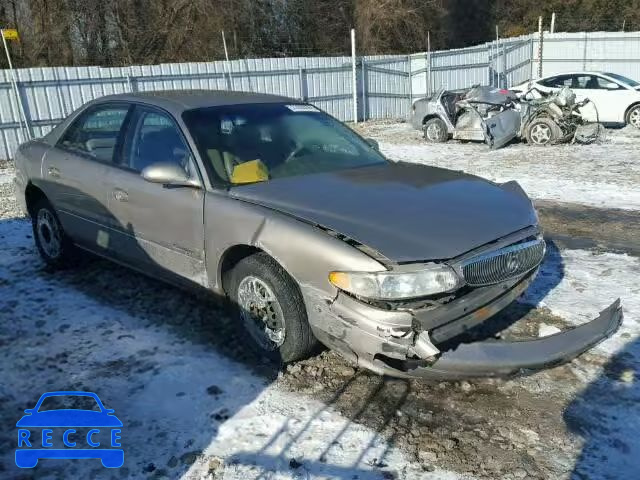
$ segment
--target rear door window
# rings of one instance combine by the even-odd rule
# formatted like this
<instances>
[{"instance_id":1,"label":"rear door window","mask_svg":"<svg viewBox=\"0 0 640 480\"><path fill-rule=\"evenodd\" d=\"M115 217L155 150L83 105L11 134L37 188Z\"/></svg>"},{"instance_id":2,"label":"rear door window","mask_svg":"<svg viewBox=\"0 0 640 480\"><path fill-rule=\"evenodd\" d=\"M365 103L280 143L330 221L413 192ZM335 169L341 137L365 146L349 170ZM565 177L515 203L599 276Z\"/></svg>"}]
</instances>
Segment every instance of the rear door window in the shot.
<instances>
[{"instance_id":1,"label":"rear door window","mask_svg":"<svg viewBox=\"0 0 640 480\"><path fill-rule=\"evenodd\" d=\"M559 77L555 76L539 81L540 84L546 87L553 88L555 89L558 78Z\"/></svg>"},{"instance_id":2,"label":"rear door window","mask_svg":"<svg viewBox=\"0 0 640 480\"><path fill-rule=\"evenodd\" d=\"M560 75L551 77L539 82L543 86L551 88L562 88L566 86L571 87L572 80L570 75Z\"/></svg>"},{"instance_id":3,"label":"rear door window","mask_svg":"<svg viewBox=\"0 0 640 480\"><path fill-rule=\"evenodd\" d=\"M68 128L57 144L61 147L85 154L104 162L112 162L120 134L130 107L126 105L97 107L81 115L81 117Z\"/></svg>"}]
</instances>

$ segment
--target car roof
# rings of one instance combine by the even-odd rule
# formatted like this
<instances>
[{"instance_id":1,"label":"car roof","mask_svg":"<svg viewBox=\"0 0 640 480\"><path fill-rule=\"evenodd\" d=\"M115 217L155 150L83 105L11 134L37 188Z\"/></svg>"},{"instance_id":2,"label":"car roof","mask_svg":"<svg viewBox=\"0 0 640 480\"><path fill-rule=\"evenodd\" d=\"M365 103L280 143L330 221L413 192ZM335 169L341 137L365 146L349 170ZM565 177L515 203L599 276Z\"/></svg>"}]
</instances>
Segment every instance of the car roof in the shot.
<instances>
[{"instance_id":1,"label":"car roof","mask_svg":"<svg viewBox=\"0 0 640 480\"><path fill-rule=\"evenodd\" d=\"M157 106L178 115L187 110L210 107L246 104L287 103L301 103L300 101L287 97L260 93L216 90L165 90L109 95L96 99L92 103L100 103L118 101L123 101L141 103Z\"/></svg>"},{"instance_id":2,"label":"car roof","mask_svg":"<svg viewBox=\"0 0 640 480\"><path fill-rule=\"evenodd\" d=\"M555 77L563 75L608 75L608 72L600 71L573 71L569 72L563 72L557 73L550 75L548 75L537 80L543 80L543 79Z\"/></svg>"}]
</instances>

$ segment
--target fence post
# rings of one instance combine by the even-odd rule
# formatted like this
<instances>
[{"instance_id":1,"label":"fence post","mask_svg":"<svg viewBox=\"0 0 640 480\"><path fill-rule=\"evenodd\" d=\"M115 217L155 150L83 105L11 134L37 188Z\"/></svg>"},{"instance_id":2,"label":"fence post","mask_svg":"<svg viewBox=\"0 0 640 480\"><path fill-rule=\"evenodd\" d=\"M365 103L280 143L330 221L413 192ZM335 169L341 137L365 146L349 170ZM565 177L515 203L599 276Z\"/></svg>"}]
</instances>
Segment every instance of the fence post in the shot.
<instances>
[{"instance_id":1,"label":"fence post","mask_svg":"<svg viewBox=\"0 0 640 480\"><path fill-rule=\"evenodd\" d=\"M533 80L534 70L534 37L532 33L530 36L530 71L529 80Z\"/></svg>"},{"instance_id":2,"label":"fence post","mask_svg":"<svg viewBox=\"0 0 640 480\"><path fill-rule=\"evenodd\" d=\"M225 66L226 71L227 69L228 77L228 89L230 90L234 90L232 75L231 70L231 65L229 61L229 57L224 30L221 31L222 36L223 46L226 61Z\"/></svg>"},{"instance_id":3,"label":"fence post","mask_svg":"<svg viewBox=\"0 0 640 480\"><path fill-rule=\"evenodd\" d=\"M507 63L507 59L506 42L502 41L503 57L503 65L502 69L503 73L503 88L508 88L509 84L507 80L508 76Z\"/></svg>"},{"instance_id":4,"label":"fence post","mask_svg":"<svg viewBox=\"0 0 640 480\"><path fill-rule=\"evenodd\" d=\"M367 97L366 78L366 62L364 56L361 59L361 68L362 100L362 109L363 121L367 121L367 105L368 101Z\"/></svg>"},{"instance_id":5,"label":"fence post","mask_svg":"<svg viewBox=\"0 0 640 480\"><path fill-rule=\"evenodd\" d=\"M544 39L543 26L543 18L541 15L539 18L538 36L539 34L538 57L538 78L541 78L543 75L543 43Z\"/></svg>"},{"instance_id":6,"label":"fence post","mask_svg":"<svg viewBox=\"0 0 640 480\"><path fill-rule=\"evenodd\" d=\"M351 29L351 45L352 67L352 91L353 113L353 120L356 125L358 122L358 113L357 96L356 59L356 44L355 29Z\"/></svg>"},{"instance_id":7,"label":"fence post","mask_svg":"<svg viewBox=\"0 0 640 480\"><path fill-rule=\"evenodd\" d=\"M407 111L407 112L411 112L411 107L413 103L413 83L412 62L411 55L407 55L408 69L408 85L409 103L409 107Z\"/></svg>"},{"instance_id":8,"label":"fence post","mask_svg":"<svg viewBox=\"0 0 640 480\"><path fill-rule=\"evenodd\" d=\"M300 98L301 101L306 101L307 96L306 93L306 86L305 77L304 79L305 72L304 70L301 66L298 71L299 80Z\"/></svg>"},{"instance_id":9,"label":"fence post","mask_svg":"<svg viewBox=\"0 0 640 480\"><path fill-rule=\"evenodd\" d=\"M2 39L10 72L13 88L15 95L16 105L18 108L20 117L19 118L20 127L23 138L23 141L30 140L32 137L30 125L27 119L21 95L20 95L17 77L13 68L12 62L5 35L4 30L0 29L0 35ZM22 126L23 121L26 132L26 136Z\"/></svg>"},{"instance_id":10,"label":"fence post","mask_svg":"<svg viewBox=\"0 0 640 480\"><path fill-rule=\"evenodd\" d=\"M431 52L430 35L430 31L428 31L427 38L427 54L426 71L427 93L427 97L431 97L432 89L432 57Z\"/></svg>"},{"instance_id":11,"label":"fence post","mask_svg":"<svg viewBox=\"0 0 640 480\"><path fill-rule=\"evenodd\" d=\"M584 35L583 56L583 70L586 70L587 66L588 46L587 48L588 40L588 32L585 32Z\"/></svg>"},{"instance_id":12,"label":"fence post","mask_svg":"<svg viewBox=\"0 0 640 480\"><path fill-rule=\"evenodd\" d=\"M495 47L496 52L495 61L497 77L497 87L500 88L501 86L501 80L500 57L500 46L499 29L498 25L495 26L496 38L496 49Z\"/></svg>"}]
</instances>

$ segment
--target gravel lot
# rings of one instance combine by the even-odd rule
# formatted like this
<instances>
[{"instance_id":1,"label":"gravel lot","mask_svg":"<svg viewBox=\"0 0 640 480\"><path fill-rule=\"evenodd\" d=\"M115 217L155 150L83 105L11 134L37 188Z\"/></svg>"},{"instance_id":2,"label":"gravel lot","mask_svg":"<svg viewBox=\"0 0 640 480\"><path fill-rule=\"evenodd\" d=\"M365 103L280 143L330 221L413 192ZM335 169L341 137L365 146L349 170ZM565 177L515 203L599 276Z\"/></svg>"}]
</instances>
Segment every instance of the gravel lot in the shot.
<instances>
[{"instance_id":1,"label":"gravel lot","mask_svg":"<svg viewBox=\"0 0 640 480\"><path fill-rule=\"evenodd\" d=\"M637 380L640 363L640 291L639 287L640 183L637 155L640 135L628 130L613 132L605 144L537 149L517 144L492 153L483 145L452 143L430 147L404 124L381 122L360 126L365 135L377 138L389 158L463 169L496 180L518 179L536 200L551 248L540 274L525 297L505 310L496 321L523 318L518 334L585 322L620 295L625 309L625 326L616 336L569 365L521 379L433 383L382 378L356 369L330 351L277 372L247 354L231 322L215 299L179 291L104 261L86 258L78 268L60 273L47 272L34 252L28 221L19 218L11 183L12 165L0 163L0 372L0 418L6 427L0 435L0 478L150 478L301 479L305 478L562 479L635 478L640 467L640 389ZM13 462L16 422L25 408L31 408L42 392L65 389L94 390L124 423L125 468L108 472L96 462L45 462L33 471L18 471Z\"/></svg>"}]
</instances>

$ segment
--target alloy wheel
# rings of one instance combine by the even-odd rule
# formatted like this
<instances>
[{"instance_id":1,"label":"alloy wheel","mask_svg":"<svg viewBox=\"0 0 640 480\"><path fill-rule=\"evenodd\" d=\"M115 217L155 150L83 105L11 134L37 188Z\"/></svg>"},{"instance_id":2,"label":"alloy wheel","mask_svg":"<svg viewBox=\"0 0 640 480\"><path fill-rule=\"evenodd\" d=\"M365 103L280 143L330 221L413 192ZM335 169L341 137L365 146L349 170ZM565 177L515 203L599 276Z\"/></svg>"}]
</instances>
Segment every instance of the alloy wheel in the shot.
<instances>
[{"instance_id":1,"label":"alloy wheel","mask_svg":"<svg viewBox=\"0 0 640 480\"><path fill-rule=\"evenodd\" d=\"M61 255L62 249L62 237L57 219L53 215L49 210L43 208L38 212L36 222L36 230L41 248L46 255L52 259L56 259Z\"/></svg>"},{"instance_id":2,"label":"alloy wheel","mask_svg":"<svg viewBox=\"0 0 640 480\"><path fill-rule=\"evenodd\" d=\"M238 304L242 319L249 333L262 349L269 351L277 350L285 342L285 327L283 310L277 298L270 287L262 280L253 276L244 277L238 287Z\"/></svg>"},{"instance_id":3,"label":"alloy wheel","mask_svg":"<svg viewBox=\"0 0 640 480\"><path fill-rule=\"evenodd\" d=\"M539 123L535 125L531 128L530 136L534 143L538 145L546 145L551 141L552 135L551 129L548 125Z\"/></svg>"},{"instance_id":4,"label":"alloy wheel","mask_svg":"<svg viewBox=\"0 0 640 480\"><path fill-rule=\"evenodd\" d=\"M629 123L635 127L640 129L640 106L637 106L630 112L629 117Z\"/></svg>"},{"instance_id":5,"label":"alloy wheel","mask_svg":"<svg viewBox=\"0 0 640 480\"><path fill-rule=\"evenodd\" d=\"M442 137L443 132L441 126L437 123L432 123L427 127L426 131L427 137L430 141L435 142L439 141Z\"/></svg>"}]
</instances>

